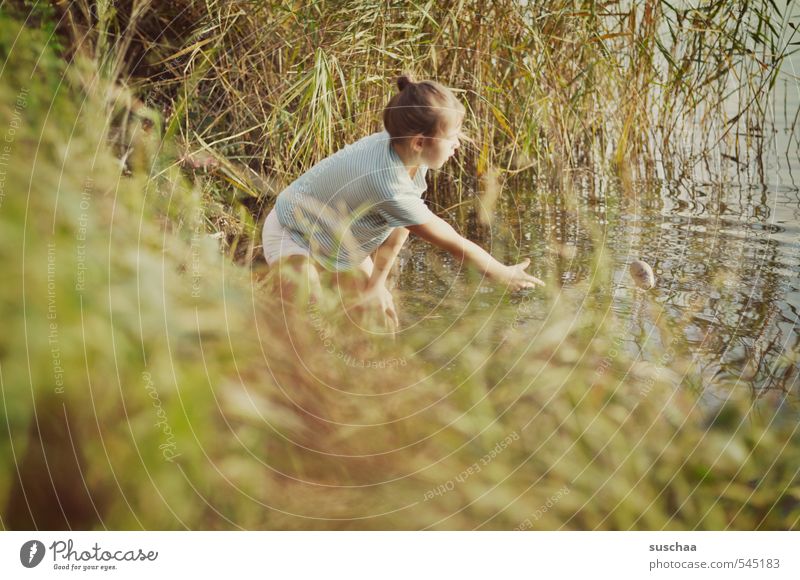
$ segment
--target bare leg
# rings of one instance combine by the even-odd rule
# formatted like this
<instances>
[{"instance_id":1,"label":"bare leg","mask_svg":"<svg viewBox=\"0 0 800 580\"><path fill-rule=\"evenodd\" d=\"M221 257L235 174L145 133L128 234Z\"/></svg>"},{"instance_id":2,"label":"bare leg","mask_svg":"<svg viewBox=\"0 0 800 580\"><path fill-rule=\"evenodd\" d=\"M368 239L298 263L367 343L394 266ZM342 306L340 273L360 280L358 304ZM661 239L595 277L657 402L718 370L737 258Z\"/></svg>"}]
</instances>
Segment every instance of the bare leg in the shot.
<instances>
[{"instance_id":1,"label":"bare leg","mask_svg":"<svg viewBox=\"0 0 800 580\"><path fill-rule=\"evenodd\" d=\"M282 302L289 304L295 304L301 300L312 304L318 302L321 292L321 286L319 274L316 266L309 257L301 255L293 255L281 259L275 264L277 271L275 289Z\"/></svg>"},{"instance_id":2,"label":"bare leg","mask_svg":"<svg viewBox=\"0 0 800 580\"><path fill-rule=\"evenodd\" d=\"M339 295L339 297L345 307L356 303L366 288L366 285L372 273L373 265L371 258L367 257L357 268L351 271L337 272L332 274L332 281Z\"/></svg>"},{"instance_id":3,"label":"bare leg","mask_svg":"<svg viewBox=\"0 0 800 580\"><path fill-rule=\"evenodd\" d=\"M373 271L374 265L371 258L367 257L354 271L338 273L335 276L335 282L340 298L343 307L354 315L360 323L369 326L368 320L377 316L393 339L396 330L394 322L383 312L377 311L368 311L359 304Z\"/></svg>"}]
</instances>

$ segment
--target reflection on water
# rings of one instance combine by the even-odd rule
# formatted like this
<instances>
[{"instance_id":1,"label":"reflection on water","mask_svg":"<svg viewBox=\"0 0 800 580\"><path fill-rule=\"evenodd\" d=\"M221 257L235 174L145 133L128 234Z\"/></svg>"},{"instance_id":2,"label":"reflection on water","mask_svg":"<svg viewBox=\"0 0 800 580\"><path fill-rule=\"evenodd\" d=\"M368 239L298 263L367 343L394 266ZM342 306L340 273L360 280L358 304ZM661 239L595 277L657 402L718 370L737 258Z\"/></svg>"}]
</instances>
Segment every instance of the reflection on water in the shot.
<instances>
[{"instance_id":1,"label":"reflection on water","mask_svg":"<svg viewBox=\"0 0 800 580\"><path fill-rule=\"evenodd\" d=\"M515 255L532 257L532 274L561 281L560 299L572 301L577 309L582 305L588 280L593 276L592 252L599 240L613 267L613 309L621 320L626 320L624 342L631 355L655 362L666 347L658 328L668 327L680 343L692 353L696 375L688 381L701 387L708 402L726 395L707 386L712 382L753 389L754 394L795 406L800 399L800 368L785 355L800 350L798 323L800 293L800 139L791 128L800 108L800 81L793 79L800 67L788 65L788 73L777 83L770 129L762 131L763 155L745 162L719 155L717 178L684 178L636 185L624 194L593 176L577 191L577 202L565 204L565 196L546 195L536 190L507 193L497 209L497 224L492 232L479 224L469 205L454 209L448 217L470 238L490 248L495 256L511 263ZM464 308L490 309L495 303L492 287L476 287L455 283L465 275L451 259L415 240L402 258L398 283L406 325L429 325L433 339ZM645 296L636 290L627 272L629 262L642 258L654 267L658 285ZM546 321L549 312L537 311L535 302L525 316ZM506 322L517 315L512 300L507 305Z\"/></svg>"}]
</instances>

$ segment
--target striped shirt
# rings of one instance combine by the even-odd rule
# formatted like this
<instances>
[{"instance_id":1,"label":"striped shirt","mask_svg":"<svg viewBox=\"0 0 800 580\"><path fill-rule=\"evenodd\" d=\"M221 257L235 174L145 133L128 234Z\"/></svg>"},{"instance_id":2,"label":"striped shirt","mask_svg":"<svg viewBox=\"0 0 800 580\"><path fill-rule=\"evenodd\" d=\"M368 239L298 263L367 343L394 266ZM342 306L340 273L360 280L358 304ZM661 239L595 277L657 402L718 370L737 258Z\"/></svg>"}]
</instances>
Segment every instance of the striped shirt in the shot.
<instances>
[{"instance_id":1,"label":"striped shirt","mask_svg":"<svg viewBox=\"0 0 800 580\"><path fill-rule=\"evenodd\" d=\"M353 269L384 242L394 228L428 222L434 216L420 197L427 187L425 179L427 167L421 164L412 180L400 158L390 144L390 136L385 130L365 137L347 146L313 166L279 194L275 206L279 222L290 232L293 240L310 251L311 255L328 270L337 271Z\"/></svg>"}]
</instances>

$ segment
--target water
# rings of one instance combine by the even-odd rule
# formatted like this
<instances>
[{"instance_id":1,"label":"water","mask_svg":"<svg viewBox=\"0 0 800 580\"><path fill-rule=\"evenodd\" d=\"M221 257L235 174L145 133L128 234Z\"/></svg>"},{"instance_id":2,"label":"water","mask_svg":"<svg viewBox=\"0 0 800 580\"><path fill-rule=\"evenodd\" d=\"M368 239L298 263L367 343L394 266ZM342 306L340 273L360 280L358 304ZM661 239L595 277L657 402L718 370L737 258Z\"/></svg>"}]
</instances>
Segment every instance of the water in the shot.
<instances>
[{"instance_id":1,"label":"water","mask_svg":"<svg viewBox=\"0 0 800 580\"><path fill-rule=\"evenodd\" d=\"M634 357L654 361L666 348L654 318L671 329L694 360L692 381L702 388L707 403L727 396L714 385L724 384L752 390L754 396L770 397L779 405L787 404L797 409L800 398L800 367L784 356L800 349L798 318L800 310L800 137L791 127L800 109L800 59L796 54L785 64L774 93L769 127L748 137L764 140L763 166L752 155L739 161L717 156L716 179L699 171L688 179L636 184L624 195L610 181L588 173L573 208L562 198L535 190L504 192L493 230L478 226L474 213L460 208L449 218L463 233L509 263L517 252L532 259L531 273L540 277L553 276L559 283L559 300L571 301L578 312L594 267L590 257L598 242L590 233L595 230L613 268L611 292L614 313L623 321L625 347ZM463 285L464 274L453 260L418 240L412 240L409 251L402 257L398 286L405 326L425 325L431 332L431 341L467 308L494 309L497 291L488 286ZM633 259L644 259L654 267L658 285L643 298L635 289L626 269ZM512 297L498 319L503 325L520 314ZM548 312L535 303L525 313L525 319L547 320Z\"/></svg>"}]
</instances>

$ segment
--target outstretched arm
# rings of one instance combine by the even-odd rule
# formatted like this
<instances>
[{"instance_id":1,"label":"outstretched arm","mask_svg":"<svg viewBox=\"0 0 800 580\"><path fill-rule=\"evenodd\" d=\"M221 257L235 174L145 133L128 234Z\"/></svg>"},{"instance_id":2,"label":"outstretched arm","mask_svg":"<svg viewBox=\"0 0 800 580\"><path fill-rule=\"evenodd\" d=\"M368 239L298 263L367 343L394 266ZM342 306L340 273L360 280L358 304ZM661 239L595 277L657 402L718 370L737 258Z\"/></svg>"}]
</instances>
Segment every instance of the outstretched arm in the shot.
<instances>
[{"instance_id":1,"label":"outstretched arm","mask_svg":"<svg viewBox=\"0 0 800 580\"><path fill-rule=\"evenodd\" d=\"M374 265L372 274L367 284L367 290L380 286L385 285L388 275L394 262L410 232L405 227L396 227L390 234L380 247L375 252L373 257Z\"/></svg>"},{"instance_id":2,"label":"outstretched arm","mask_svg":"<svg viewBox=\"0 0 800 580\"><path fill-rule=\"evenodd\" d=\"M524 288L532 288L538 285L545 286L542 281L525 272L531 260L527 258L519 264L507 266L498 261L479 246L457 233L453 227L438 216L434 216L429 222L419 225L407 226L407 230L453 255L457 259L471 265L479 271L498 283L507 285L512 292Z\"/></svg>"},{"instance_id":3,"label":"outstretched arm","mask_svg":"<svg viewBox=\"0 0 800 580\"><path fill-rule=\"evenodd\" d=\"M389 273L398 254L409 234L408 230L403 227L397 227L390 234L380 247L375 252L373 258L373 270L364 290L364 302L376 302L381 311L395 328L400 324L391 293L387 290L385 284Z\"/></svg>"}]
</instances>

